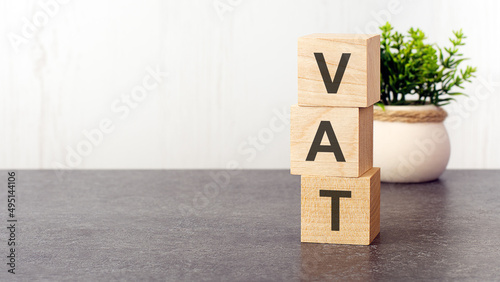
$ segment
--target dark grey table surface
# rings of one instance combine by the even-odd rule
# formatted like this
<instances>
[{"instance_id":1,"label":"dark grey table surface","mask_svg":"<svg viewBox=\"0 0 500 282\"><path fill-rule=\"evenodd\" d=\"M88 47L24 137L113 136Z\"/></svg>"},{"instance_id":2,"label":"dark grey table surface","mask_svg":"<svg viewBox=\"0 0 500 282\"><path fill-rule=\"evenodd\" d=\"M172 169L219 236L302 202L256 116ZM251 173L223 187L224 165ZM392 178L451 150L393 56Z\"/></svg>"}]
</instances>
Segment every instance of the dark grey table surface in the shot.
<instances>
[{"instance_id":1,"label":"dark grey table surface","mask_svg":"<svg viewBox=\"0 0 500 282\"><path fill-rule=\"evenodd\" d=\"M358 246L300 243L300 177L291 175L285 170L240 171L230 175L225 171L137 171L17 171L16 275L7 273L7 229L2 229L0 255L3 259L0 280L45 281L150 281L256 281L335 280L500 280L500 171L447 171L439 181L422 184L381 184L381 233L370 246ZM2 220L7 226L7 187L0 191L3 205ZM4 181L6 187L7 173L2 170Z\"/></svg>"}]
</instances>

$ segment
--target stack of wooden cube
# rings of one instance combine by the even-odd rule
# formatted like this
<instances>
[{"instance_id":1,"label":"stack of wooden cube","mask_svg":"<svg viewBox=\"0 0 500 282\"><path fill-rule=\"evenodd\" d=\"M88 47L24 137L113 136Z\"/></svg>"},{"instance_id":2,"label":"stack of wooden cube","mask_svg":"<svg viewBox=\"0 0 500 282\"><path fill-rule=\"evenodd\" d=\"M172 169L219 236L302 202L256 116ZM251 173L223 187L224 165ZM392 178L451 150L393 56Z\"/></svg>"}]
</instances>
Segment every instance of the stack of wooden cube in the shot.
<instances>
[{"instance_id":1,"label":"stack of wooden cube","mask_svg":"<svg viewBox=\"0 0 500 282\"><path fill-rule=\"evenodd\" d=\"M301 175L301 242L369 245L380 232L380 168L373 168L373 104L380 100L380 35L342 34L314 34L298 38L298 104L291 107L291 173Z\"/></svg>"}]
</instances>

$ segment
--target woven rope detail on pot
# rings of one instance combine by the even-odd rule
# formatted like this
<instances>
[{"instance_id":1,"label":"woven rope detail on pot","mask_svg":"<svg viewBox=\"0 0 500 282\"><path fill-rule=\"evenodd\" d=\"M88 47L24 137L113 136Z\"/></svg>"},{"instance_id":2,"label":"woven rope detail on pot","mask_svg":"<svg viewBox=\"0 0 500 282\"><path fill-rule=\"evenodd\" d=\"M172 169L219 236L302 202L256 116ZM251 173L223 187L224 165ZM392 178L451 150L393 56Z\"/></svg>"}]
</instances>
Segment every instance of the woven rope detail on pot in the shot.
<instances>
[{"instance_id":1,"label":"woven rope detail on pot","mask_svg":"<svg viewBox=\"0 0 500 282\"><path fill-rule=\"evenodd\" d=\"M427 122L440 122L444 121L447 116L447 112L438 107L434 110L424 110L420 111L404 110L398 110L386 109L385 111L380 108L374 108L374 120L392 122L420 123Z\"/></svg>"}]
</instances>

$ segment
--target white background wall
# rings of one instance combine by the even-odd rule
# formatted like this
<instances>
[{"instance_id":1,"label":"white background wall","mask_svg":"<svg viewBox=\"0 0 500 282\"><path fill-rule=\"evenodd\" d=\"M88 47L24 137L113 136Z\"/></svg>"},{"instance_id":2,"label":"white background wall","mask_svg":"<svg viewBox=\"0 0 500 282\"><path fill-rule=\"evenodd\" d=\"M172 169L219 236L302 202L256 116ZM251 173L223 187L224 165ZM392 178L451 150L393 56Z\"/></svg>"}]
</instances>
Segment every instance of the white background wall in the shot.
<instances>
[{"instance_id":1,"label":"white background wall","mask_svg":"<svg viewBox=\"0 0 500 282\"><path fill-rule=\"evenodd\" d=\"M290 105L297 102L296 68L296 41L299 36L318 32L341 33L375 33L375 27L388 20L400 31L406 31L410 26L421 27L430 40L444 46L452 30L462 28L468 37L464 52L479 69L477 82L465 89L472 97L460 99L454 106L445 108L451 113L447 123L452 142L452 156L448 168L500 168L500 82L499 53L500 9L498 1L394 1L333 1L181 0L175 1L145 0L97 1L70 0L44 10L40 4L54 1L2 0L0 10L0 168L222 168L235 162L243 168L289 168L289 128L282 126L279 113L287 112ZM169 73L158 85L139 98L143 98L126 116L122 97L140 89L144 79L148 79L147 67ZM103 121L111 124L112 132L104 133L102 139L89 147L84 131L94 132ZM80 158L69 152L79 149L84 154ZM257 149L249 144L257 137Z\"/></svg>"}]
</instances>

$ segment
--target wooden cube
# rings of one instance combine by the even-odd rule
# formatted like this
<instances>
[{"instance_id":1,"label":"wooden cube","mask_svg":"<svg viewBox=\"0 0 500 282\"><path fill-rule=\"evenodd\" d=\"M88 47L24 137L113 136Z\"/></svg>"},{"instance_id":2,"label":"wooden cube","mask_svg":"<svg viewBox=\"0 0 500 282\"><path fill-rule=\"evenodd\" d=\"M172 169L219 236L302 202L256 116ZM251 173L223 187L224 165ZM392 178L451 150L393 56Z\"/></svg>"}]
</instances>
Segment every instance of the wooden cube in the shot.
<instances>
[{"instance_id":1,"label":"wooden cube","mask_svg":"<svg viewBox=\"0 0 500 282\"><path fill-rule=\"evenodd\" d=\"M298 43L298 104L302 106L324 106L347 107L369 107L380 100L380 35L352 34L312 34L299 38Z\"/></svg>"},{"instance_id":2,"label":"wooden cube","mask_svg":"<svg viewBox=\"0 0 500 282\"><path fill-rule=\"evenodd\" d=\"M365 108L308 107L293 105L291 109L291 174L354 177L360 176L373 166L373 106Z\"/></svg>"},{"instance_id":3,"label":"wooden cube","mask_svg":"<svg viewBox=\"0 0 500 282\"><path fill-rule=\"evenodd\" d=\"M359 178L315 176L301 176L301 242L369 245L380 232L380 168L372 168Z\"/></svg>"}]
</instances>

